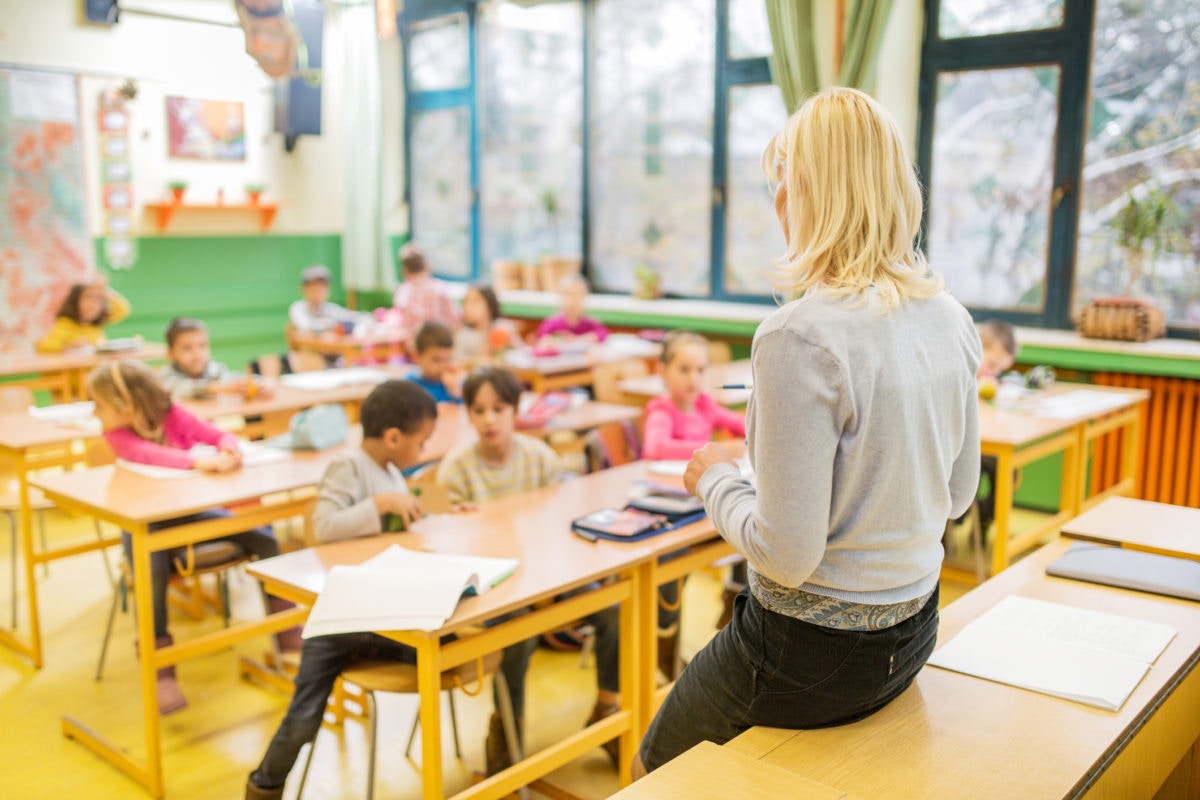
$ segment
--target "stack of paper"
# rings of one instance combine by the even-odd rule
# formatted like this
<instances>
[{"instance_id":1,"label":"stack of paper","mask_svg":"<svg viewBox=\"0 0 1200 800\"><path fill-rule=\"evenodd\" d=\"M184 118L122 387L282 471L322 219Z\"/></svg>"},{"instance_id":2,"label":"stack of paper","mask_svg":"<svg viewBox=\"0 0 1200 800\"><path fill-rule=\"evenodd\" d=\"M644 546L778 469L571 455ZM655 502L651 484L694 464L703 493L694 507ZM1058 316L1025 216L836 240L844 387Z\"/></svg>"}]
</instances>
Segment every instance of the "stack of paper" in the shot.
<instances>
[{"instance_id":1,"label":"stack of paper","mask_svg":"<svg viewBox=\"0 0 1200 800\"><path fill-rule=\"evenodd\" d=\"M331 369L285 375L280 377L280 383L288 387L308 391L328 390L358 384L380 384L389 378L388 374L380 370L363 367Z\"/></svg>"},{"instance_id":2,"label":"stack of paper","mask_svg":"<svg viewBox=\"0 0 1200 800\"><path fill-rule=\"evenodd\" d=\"M243 456L242 467L249 467L287 460L291 457L290 452L247 441L239 441L239 448ZM156 479L181 479L196 475L194 470L138 463L118 458L117 465L127 470ZM194 456L209 456L217 454L216 448L208 445L196 445L188 451Z\"/></svg>"},{"instance_id":3,"label":"stack of paper","mask_svg":"<svg viewBox=\"0 0 1200 800\"><path fill-rule=\"evenodd\" d=\"M1093 415L1117 408L1128 403L1130 398L1122 394L1088 390L1075 390L1065 393L1051 396L1039 402L1034 408L1034 412L1040 416L1063 419Z\"/></svg>"},{"instance_id":4,"label":"stack of paper","mask_svg":"<svg viewBox=\"0 0 1200 800\"><path fill-rule=\"evenodd\" d=\"M935 666L1114 711L1119 709L1177 632L1167 626L1126 617L1010 595L968 625L932 655L928 663Z\"/></svg>"},{"instance_id":5,"label":"stack of paper","mask_svg":"<svg viewBox=\"0 0 1200 800\"><path fill-rule=\"evenodd\" d=\"M311 611L303 632L304 637L354 632L404 630L438 630L451 615L464 594L482 594L512 574L519 564L518 560L439 554L414 551L394 545L359 566L334 566Z\"/></svg>"}]
</instances>

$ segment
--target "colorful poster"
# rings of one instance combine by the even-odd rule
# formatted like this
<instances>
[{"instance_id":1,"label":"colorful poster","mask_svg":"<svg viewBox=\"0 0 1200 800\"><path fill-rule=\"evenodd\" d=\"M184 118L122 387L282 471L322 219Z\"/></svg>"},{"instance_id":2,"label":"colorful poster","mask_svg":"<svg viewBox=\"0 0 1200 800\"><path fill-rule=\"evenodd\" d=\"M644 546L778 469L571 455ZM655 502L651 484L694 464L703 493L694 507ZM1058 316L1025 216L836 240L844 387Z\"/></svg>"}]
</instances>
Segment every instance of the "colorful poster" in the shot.
<instances>
[{"instance_id":1,"label":"colorful poster","mask_svg":"<svg viewBox=\"0 0 1200 800\"><path fill-rule=\"evenodd\" d=\"M0 296L0 348L29 349L49 328L61 301L72 284L87 279L91 272L92 253L86 227L83 165L77 77L69 74L0 68Z\"/></svg>"},{"instance_id":2,"label":"colorful poster","mask_svg":"<svg viewBox=\"0 0 1200 800\"><path fill-rule=\"evenodd\" d=\"M242 102L218 101L167 96L166 101L168 140L168 156L175 158L188 158L218 160L245 160L245 146L244 108Z\"/></svg>"}]
</instances>

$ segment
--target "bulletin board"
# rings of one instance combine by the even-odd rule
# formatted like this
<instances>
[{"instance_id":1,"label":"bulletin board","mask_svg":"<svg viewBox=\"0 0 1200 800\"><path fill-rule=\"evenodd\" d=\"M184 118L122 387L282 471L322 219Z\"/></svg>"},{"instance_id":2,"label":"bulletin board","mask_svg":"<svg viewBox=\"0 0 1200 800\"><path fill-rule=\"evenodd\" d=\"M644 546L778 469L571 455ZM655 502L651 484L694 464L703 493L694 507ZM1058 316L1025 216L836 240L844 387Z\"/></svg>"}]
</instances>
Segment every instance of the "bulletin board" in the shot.
<instances>
[{"instance_id":1,"label":"bulletin board","mask_svg":"<svg viewBox=\"0 0 1200 800\"><path fill-rule=\"evenodd\" d=\"M91 274L93 257L85 219L86 208L78 75L0 66L0 349L27 349L46 332L68 287Z\"/></svg>"}]
</instances>

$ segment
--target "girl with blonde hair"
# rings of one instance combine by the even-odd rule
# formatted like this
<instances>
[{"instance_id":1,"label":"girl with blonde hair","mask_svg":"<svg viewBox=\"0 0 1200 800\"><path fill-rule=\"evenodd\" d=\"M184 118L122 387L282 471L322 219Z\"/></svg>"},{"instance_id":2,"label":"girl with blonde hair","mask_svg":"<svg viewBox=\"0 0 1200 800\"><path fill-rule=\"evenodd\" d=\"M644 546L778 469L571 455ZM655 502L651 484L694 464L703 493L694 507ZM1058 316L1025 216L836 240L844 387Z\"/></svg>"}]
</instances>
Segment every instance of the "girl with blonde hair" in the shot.
<instances>
[{"instance_id":1,"label":"girl with blonde hair","mask_svg":"<svg viewBox=\"0 0 1200 800\"><path fill-rule=\"evenodd\" d=\"M754 391L747 410L748 455L757 477L749 481L718 445L709 444L694 453L684 478L687 489L701 498L717 530L749 563L750 585L736 597L732 620L686 667L646 733L634 764L635 776L658 767L704 739L721 744L754 725L799 729L846 724L875 713L908 687L932 651L936 638L938 586L945 521L966 511L977 487L980 449L974 375L980 360L980 343L967 311L947 294L913 246L921 218L920 189L895 122L877 102L855 89L833 88L808 99L771 141L762 158L769 177L778 182L774 204L788 247L774 277L778 288L797 295L759 325L751 351Z\"/></svg>"}]
</instances>

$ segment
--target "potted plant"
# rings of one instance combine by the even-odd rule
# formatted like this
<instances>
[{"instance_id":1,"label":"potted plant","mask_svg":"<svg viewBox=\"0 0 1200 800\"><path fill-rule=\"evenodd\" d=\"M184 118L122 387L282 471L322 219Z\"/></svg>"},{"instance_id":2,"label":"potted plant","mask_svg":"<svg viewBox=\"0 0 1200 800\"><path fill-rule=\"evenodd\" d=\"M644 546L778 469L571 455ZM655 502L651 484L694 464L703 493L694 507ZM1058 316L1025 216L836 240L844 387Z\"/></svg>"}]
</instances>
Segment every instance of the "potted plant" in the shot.
<instances>
[{"instance_id":1,"label":"potted plant","mask_svg":"<svg viewBox=\"0 0 1200 800\"><path fill-rule=\"evenodd\" d=\"M645 264L640 264L635 267L635 286L631 296L640 299L652 300L661 297L660 277L655 270Z\"/></svg>"},{"instance_id":2,"label":"potted plant","mask_svg":"<svg viewBox=\"0 0 1200 800\"><path fill-rule=\"evenodd\" d=\"M187 186L186 182L177 180L168 182L168 187L171 192L173 201L176 204L180 204Z\"/></svg>"},{"instance_id":3,"label":"potted plant","mask_svg":"<svg viewBox=\"0 0 1200 800\"><path fill-rule=\"evenodd\" d=\"M264 185L256 183L246 184L245 189L250 205L257 206L259 202L260 197L264 190Z\"/></svg>"},{"instance_id":4,"label":"potted plant","mask_svg":"<svg viewBox=\"0 0 1200 800\"><path fill-rule=\"evenodd\" d=\"M1150 187L1140 199L1135 196L1132 188L1126 192L1126 202L1108 223L1116 231L1118 245L1125 251L1127 278L1124 294L1130 296L1146 271L1146 244L1150 244L1151 272L1173 225L1179 219L1179 209L1172 199L1157 187Z\"/></svg>"}]
</instances>

